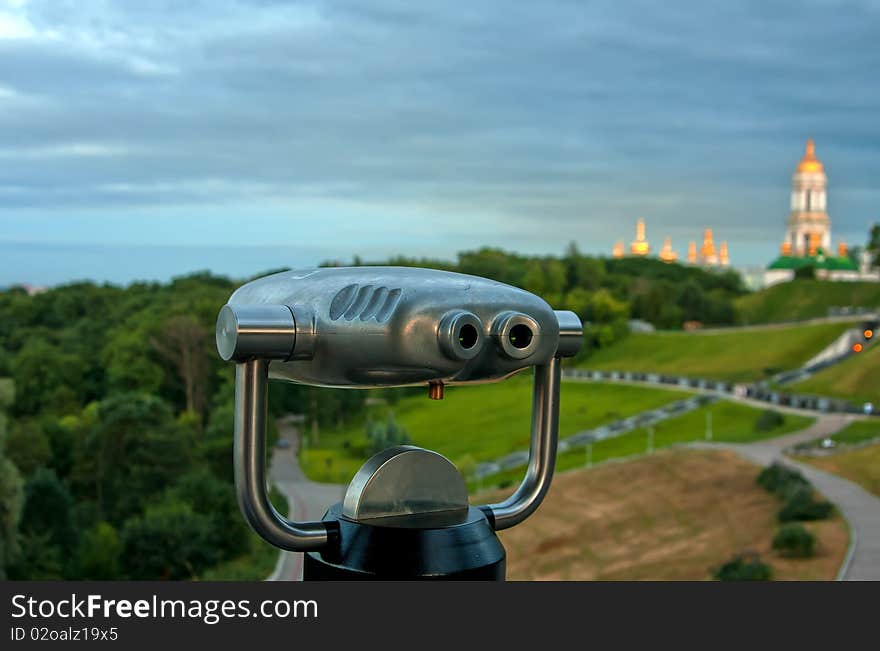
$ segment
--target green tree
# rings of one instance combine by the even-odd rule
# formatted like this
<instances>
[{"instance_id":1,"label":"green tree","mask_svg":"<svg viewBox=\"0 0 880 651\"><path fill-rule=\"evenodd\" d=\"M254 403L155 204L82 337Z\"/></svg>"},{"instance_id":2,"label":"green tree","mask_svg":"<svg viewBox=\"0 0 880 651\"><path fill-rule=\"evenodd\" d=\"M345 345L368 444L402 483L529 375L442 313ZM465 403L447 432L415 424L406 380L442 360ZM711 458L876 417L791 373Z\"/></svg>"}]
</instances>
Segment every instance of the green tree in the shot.
<instances>
[{"instance_id":1,"label":"green tree","mask_svg":"<svg viewBox=\"0 0 880 651\"><path fill-rule=\"evenodd\" d=\"M78 566L78 578L90 580L112 580L121 578L120 562L122 549L122 545L116 530L111 524L102 521L97 523L94 527L84 533L81 539L77 556Z\"/></svg>"},{"instance_id":2,"label":"green tree","mask_svg":"<svg viewBox=\"0 0 880 651\"><path fill-rule=\"evenodd\" d=\"M65 578L63 564L64 553L58 545L52 542L50 533L31 532L21 533L20 552L12 563L8 565L8 576L14 580L59 580Z\"/></svg>"},{"instance_id":3,"label":"green tree","mask_svg":"<svg viewBox=\"0 0 880 651\"><path fill-rule=\"evenodd\" d=\"M604 263L601 259L584 256L580 252L575 242L570 242L562 260L565 267L566 283L566 289L571 290L578 288L593 290L601 286L606 276Z\"/></svg>"},{"instance_id":4,"label":"green tree","mask_svg":"<svg viewBox=\"0 0 880 651\"><path fill-rule=\"evenodd\" d=\"M15 357L12 363L12 372L16 388L16 397L13 410L20 415L34 415L42 411L62 414L78 408L82 398L82 387L85 371L85 364L82 359L55 346L43 339L36 338L28 341Z\"/></svg>"},{"instance_id":5,"label":"green tree","mask_svg":"<svg viewBox=\"0 0 880 651\"><path fill-rule=\"evenodd\" d=\"M872 256L872 261L874 266L880 266L880 223L873 224L869 233L869 237L868 242L865 248Z\"/></svg>"},{"instance_id":6,"label":"green tree","mask_svg":"<svg viewBox=\"0 0 880 651\"><path fill-rule=\"evenodd\" d=\"M209 341L209 331L195 317L188 315L176 315L167 320L160 335L151 338L151 345L164 358L174 366L183 384L186 398L186 410L202 415L207 404L207 381L208 371L207 348Z\"/></svg>"},{"instance_id":7,"label":"green tree","mask_svg":"<svg viewBox=\"0 0 880 651\"><path fill-rule=\"evenodd\" d=\"M6 577L6 570L16 559L19 553L18 536L19 523L24 500L24 484L18 469L5 455L4 451L7 423L5 411L11 404L14 398L14 388L11 380L2 377L0 381L0 581Z\"/></svg>"},{"instance_id":8,"label":"green tree","mask_svg":"<svg viewBox=\"0 0 880 651\"><path fill-rule=\"evenodd\" d=\"M150 351L145 345L145 340L149 335L142 329L125 324L114 332L110 337L102 352L102 359L106 372L108 388L112 391L123 392L138 391L150 394L157 394L164 381L164 373L162 367L151 359Z\"/></svg>"},{"instance_id":9,"label":"green tree","mask_svg":"<svg viewBox=\"0 0 880 651\"><path fill-rule=\"evenodd\" d=\"M705 321L708 304L708 301L704 291L697 282L690 280L682 287L676 302L679 308L681 308L684 320L689 321L693 320L698 321Z\"/></svg>"},{"instance_id":10,"label":"green tree","mask_svg":"<svg viewBox=\"0 0 880 651\"><path fill-rule=\"evenodd\" d=\"M814 265L808 264L795 269L794 274L794 278L797 280L810 280L815 279L816 275L816 269Z\"/></svg>"},{"instance_id":11,"label":"green tree","mask_svg":"<svg viewBox=\"0 0 880 651\"><path fill-rule=\"evenodd\" d=\"M584 319L590 306L591 296L589 292L581 287L575 287L566 294L562 303L563 308L575 312L580 318Z\"/></svg>"},{"instance_id":12,"label":"green tree","mask_svg":"<svg viewBox=\"0 0 880 651\"><path fill-rule=\"evenodd\" d=\"M620 321L625 321L629 315L629 308L626 303L615 299L608 290L602 289L595 292L591 297L585 315L588 320L595 323L608 324Z\"/></svg>"},{"instance_id":13,"label":"green tree","mask_svg":"<svg viewBox=\"0 0 880 651\"><path fill-rule=\"evenodd\" d=\"M499 249L483 248L476 251L463 252L458 255L458 272L484 277L515 286L524 287L523 280L526 274L526 269L529 264L528 259L522 256L507 253Z\"/></svg>"},{"instance_id":14,"label":"green tree","mask_svg":"<svg viewBox=\"0 0 880 651\"><path fill-rule=\"evenodd\" d=\"M6 577L6 568L15 561L19 551L18 536L18 530L22 506L24 500L23 481L15 465L0 453L0 581Z\"/></svg>"},{"instance_id":15,"label":"green tree","mask_svg":"<svg viewBox=\"0 0 880 651\"><path fill-rule=\"evenodd\" d=\"M42 536L46 536L45 542L40 539L40 544L47 548L56 547L60 559L71 559L77 546L78 536L72 517L73 501L69 491L52 470L41 468L25 484L25 499L21 517L20 530L26 536L30 536L35 540Z\"/></svg>"},{"instance_id":16,"label":"green tree","mask_svg":"<svg viewBox=\"0 0 880 651\"><path fill-rule=\"evenodd\" d=\"M385 422L367 422L366 431L368 443L368 450L370 454L375 454L387 448L399 445L405 445L411 442L409 435L406 429L397 424L393 412L389 412L388 416Z\"/></svg>"},{"instance_id":17,"label":"green tree","mask_svg":"<svg viewBox=\"0 0 880 651\"><path fill-rule=\"evenodd\" d=\"M52 451L48 437L39 425L34 419L17 420L10 429L6 442L6 453L8 457L25 476L31 476L38 468L48 465L52 455Z\"/></svg>"},{"instance_id":18,"label":"green tree","mask_svg":"<svg viewBox=\"0 0 880 651\"><path fill-rule=\"evenodd\" d=\"M147 508L144 515L128 519L121 532L123 570L128 577L135 580L154 579L195 579L204 569L220 560L219 551L211 547L211 522L207 515L195 512L190 505L179 501L168 500Z\"/></svg>"},{"instance_id":19,"label":"green tree","mask_svg":"<svg viewBox=\"0 0 880 651\"><path fill-rule=\"evenodd\" d=\"M874 223L869 232L869 238L866 247L869 250L873 252L880 252L880 223Z\"/></svg>"},{"instance_id":20,"label":"green tree","mask_svg":"<svg viewBox=\"0 0 880 651\"><path fill-rule=\"evenodd\" d=\"M234 480L233 473L232 459L234 412L234 406L232 402L226 402L218 405L211 410L203 436L197 441L196 453L201 461L210 469L214 476L231 485Z\"/></svg>"},{"instance_id":21,"label":"green tree","mask_svg":"<svg viewBox=\"0 0 880 651\"><path fill-rule=\"evenodd\" d=\"M169 496L173 499L189 504L195 512L205 515L209 519L210 528L206 535L207 543L225 559L232 558L246 551L248 544L248 528L242 519L236 499L233 483L222 481L213 475L204 467L192 471L180 479L173 489L169 490Z\"/></svg>"},{"instance_id":22,"label":"green tree","mask_svg":"<svg viewBox=\"0 0 880 651\"><path fill-rule=\"evenodd\" d=\"M116 394L102 401L97 405L97 420L77 449L72 474L83 496L96 499L104 518L114 523L142 510L149 498L161 492L189 467L193 459L193 441L187 430L176 423L167 404L158 398L137 394Z\"/></svg>"}]
</instances>

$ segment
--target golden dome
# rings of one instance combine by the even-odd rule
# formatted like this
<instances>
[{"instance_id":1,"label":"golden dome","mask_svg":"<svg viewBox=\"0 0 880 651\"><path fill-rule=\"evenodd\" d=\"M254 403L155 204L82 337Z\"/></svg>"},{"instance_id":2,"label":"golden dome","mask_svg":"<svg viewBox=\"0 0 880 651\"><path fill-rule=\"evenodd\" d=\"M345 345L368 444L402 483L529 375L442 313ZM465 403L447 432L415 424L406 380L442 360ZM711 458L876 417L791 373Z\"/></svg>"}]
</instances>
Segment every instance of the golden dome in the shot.
<instances>
[{"instance_id":1,"label":"golden dome","mask_svg":"<svg viewBox=\"0 0 880 651\"><path fill-rule=\"evenodd\" d=\"M678 258L678 254L672 250L670 237L666 237L662 248L658 256L662 261L667 262L675 262Z\"/></svg>"},{"instance_id":2,"label":"golden dome","mask_svg":"<svg viewBox=\"0 0 880 651\"><path fill-rule=\"evenodd\" d=\"M796 173L814 173L823 172L823 164L815 157L815 144L812 138L807 140L804 156L796 168Z\"/></svg>"},{"instance_id":3,"label":"golden dome","mask_svg":"<svg viewBox=\"0 0 880 651\"><path fill-rule=\"evenodd\" d=\"M640 218L637 222L637 233L636 240L631 243L630 248L630 255L647 256L650 252L650 246L645 234L645 225L644 220Z\"/></svg>"}]
</instances>

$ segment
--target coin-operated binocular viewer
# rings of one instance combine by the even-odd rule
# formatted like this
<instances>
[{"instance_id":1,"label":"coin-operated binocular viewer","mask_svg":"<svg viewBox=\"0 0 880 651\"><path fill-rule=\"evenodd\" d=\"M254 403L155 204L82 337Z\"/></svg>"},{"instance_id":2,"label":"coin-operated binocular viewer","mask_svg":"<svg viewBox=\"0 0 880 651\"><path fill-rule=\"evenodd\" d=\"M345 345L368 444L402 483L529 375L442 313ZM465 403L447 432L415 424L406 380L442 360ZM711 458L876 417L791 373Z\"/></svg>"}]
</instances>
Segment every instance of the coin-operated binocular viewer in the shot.
<instances>
[{"instance_id":1,"label":"coin-operated binocular viewer","mask_svg":"<svg viewBox=\"0 0 880 651\"><path fill-rule=\"evenodd\" d=\"M250 282L235 291L217 317L217 346L222 359L236 362L234 468L239 505L250 526L269 543L286 550L305 552L304 579L398 579L421 578L504 579L506 553L494 532L520 524L540 505L551 483L557 449L561 357L575 355L582 343L582 324L574 312L554 311L544 300L526 291L479 277L419 268L359 267L284 272ZM440 454L413 446L392 447L371 457L353 477L342 503L331 506L321 522L293 522L280 515L269 502L265 469L265 441L268 378L324 387L365 388L425 385L431 398L442 398L444 386L501 381L528 367L535 367L529 461L525 477L515 493L500 503L470 507L465 482L453 464ZM480 432L450 432L450 436L480 437Z\"/></svg>"}]
</instances>

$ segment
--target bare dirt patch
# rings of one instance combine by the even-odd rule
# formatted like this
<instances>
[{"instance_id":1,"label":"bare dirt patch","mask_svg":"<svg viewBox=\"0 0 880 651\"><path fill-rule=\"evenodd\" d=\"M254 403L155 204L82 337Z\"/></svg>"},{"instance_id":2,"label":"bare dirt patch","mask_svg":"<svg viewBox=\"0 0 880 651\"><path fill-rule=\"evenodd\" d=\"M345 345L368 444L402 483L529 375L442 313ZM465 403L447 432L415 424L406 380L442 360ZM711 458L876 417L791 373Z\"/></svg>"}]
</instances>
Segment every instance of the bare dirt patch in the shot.
<instances>
[{"instance_id":1,"label":"bare dirt patch","mask_svg":"<svg viewBox=\"0 0 880 651\"><path fill-rule=\"evenodd\" d=\"M508 553L508 580L709 580L711 569L741 551L757 551L773 568L776 580L833 580L844 557L848 541L848 532L841 518L805 525L818 536L819 550L813 559L784 559L771 550L771 541L779 526L775 516L782 504L754 483L759 468L729 451L671 450L623 463L609 463L587 471L574 471L558 475L543 506L525 523L500 534ZM495 496L481 496L481 502Z\"/></svg>"}]
</instances>

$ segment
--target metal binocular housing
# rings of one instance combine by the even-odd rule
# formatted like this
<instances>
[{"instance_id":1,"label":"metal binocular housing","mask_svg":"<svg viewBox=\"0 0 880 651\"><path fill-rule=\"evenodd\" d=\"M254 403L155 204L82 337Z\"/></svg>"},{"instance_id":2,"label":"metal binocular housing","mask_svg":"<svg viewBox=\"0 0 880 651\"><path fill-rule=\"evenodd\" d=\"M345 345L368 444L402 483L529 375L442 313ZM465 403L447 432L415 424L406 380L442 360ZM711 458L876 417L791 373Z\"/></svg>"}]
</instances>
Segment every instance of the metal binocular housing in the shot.
<instances>
[{"instance_id":1,"label":"metal binocular housing","mask_svg":"<svg viewBox=\"0 0 880 651\"><path fill-rule=\"evenodd\" d=\"M268 499L265 472L265 440L268 378L324 387L363 388L427 385L430 397L441 398L444 386L500 381L527 368L534 368L533 407L529 464L522 484L507 501L478 507L495 531L520 523L538 507L549 487L554 468L558 431L560 358L576 354L582 343L582 324L573 312L553 310L543 299L523 290L484 278L430 269L394 267L356 267L288 271L251 281L234 292L218 316L216 337L219 356L236 364L235 441L235 475L239 503L246 519L258 534L274 545L291 551L330 550L339 538L339 522L332 519L316 522L292 522L275 511ZM468 510L460 495L464 484L453 465L435 453L408 447L383 454L381 463L367 463L349 487L341 518L355 518L367 512L392 517L418 510L401 495L393 508L367 502L381 492L379 477L401 459L416 460L438 477L433 484L439 493L459 495L437 503L439 509ZM421 492L430 491L431 479L422 479ZM440 485L458 481L456 491Z\"/></svg>"}]
</instances>

